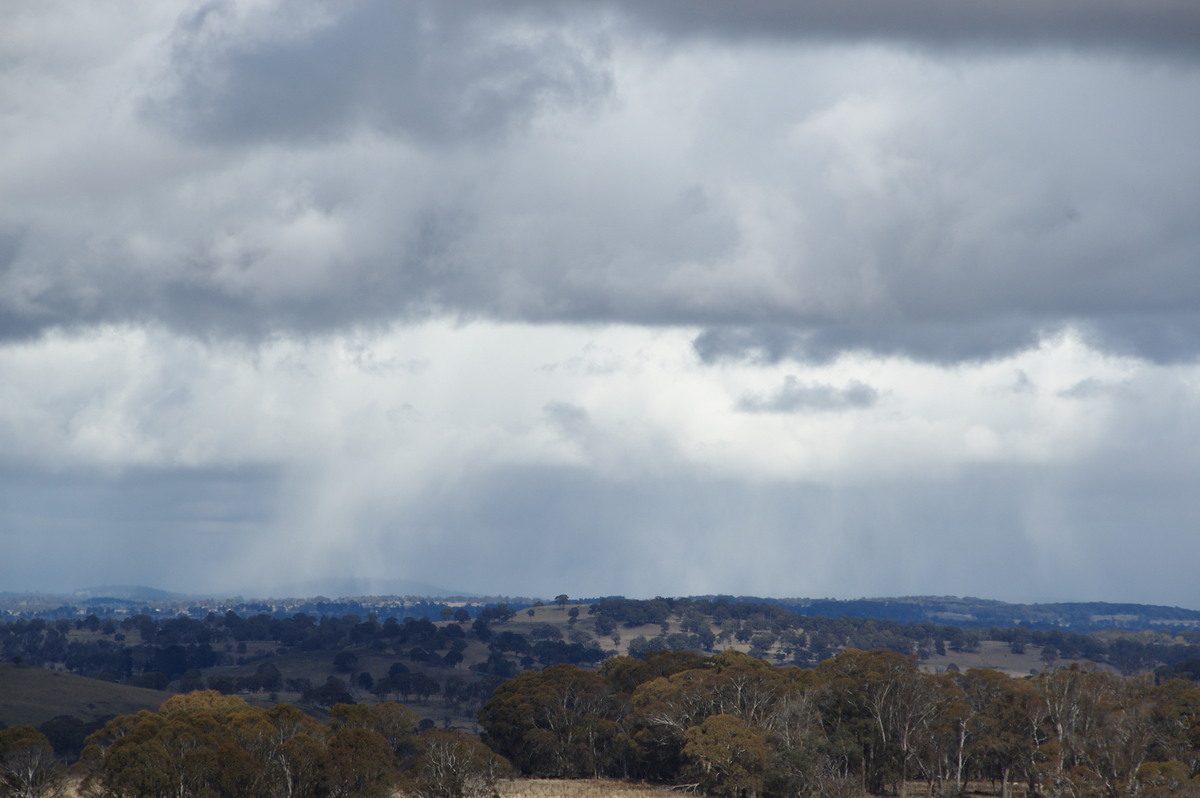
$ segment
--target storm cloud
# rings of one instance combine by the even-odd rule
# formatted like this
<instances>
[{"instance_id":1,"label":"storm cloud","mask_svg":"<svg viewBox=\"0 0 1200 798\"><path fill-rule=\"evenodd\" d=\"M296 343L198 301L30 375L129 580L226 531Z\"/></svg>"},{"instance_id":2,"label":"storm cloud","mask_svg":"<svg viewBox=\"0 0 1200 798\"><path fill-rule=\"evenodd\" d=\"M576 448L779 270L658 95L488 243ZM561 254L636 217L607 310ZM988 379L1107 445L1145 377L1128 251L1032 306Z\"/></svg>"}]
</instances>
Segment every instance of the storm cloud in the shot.
<instances>
[{"instance_id":1,"label":"storm cloud","mask_svg":"<svg viewBox=\"0 0 1200 798\"><path fill-rule=\"evenodd\" d=\"M1192 551L1196 363L1200 350L1200 9L1185 0L762 2L471 2L12 3L0 34L0 461L6 479L0 517L6 583L173 581L188 589L239 589L270 562L280 585L325 576L403 577L479 590L556 594L565 580L599 593L754 592L836 595L967 590L992 556L1014 567L1000 598L1128 598L1200 604L1185 588L1149 578L1151 545L1136 559L1123 546L1133 533ZM848 578L841 558L877 551ZM619 550L637 550L638 567L621 571ZM73 565L51 561L80 541Z\"/></svg>"},{"instance_id":2,"label":"storm cloud","mask_svg":"<svg viewBox=\"0 0 1200 798\"><path fill-rule=\"evenodd\" d=\"M1200 23L1195 9L1184 0L1152 0L1142 3L1126 0L1067 0L1050 4L1027 0L984 0L965 4L935 0L907 0L901 3L876 0L851 4L822 0L799 5L781 0L763 0L740 8L715 0L684 1L648 4L628 0L620 4L623 10L676 35L701 34L720 39L747 36L788 40L825 38L852 41L874 39L937 49L1066 47L1139 52L1154 58L1166 56L1194 58Z\"/></svg>"},{"instance_id":3,"label":"storm cloud","mask_svg":"<svg viewBox=\"0 0 1200 798\"><path fill-rule=\"evenodd\" d=\"M1004 356L1070 324L1089 331L1097 345L1160 360L1195 356L1197 323L1199 234L1190 217L1200 183L1194 66L1117 57L1150 28L1176 37L1196 34L1194 15L1178 4L1031 7L983 2L959 13L935 4L872 4L874 13L848 14L842 4L756 5L734 25L720 4L612 5L607 15L593 9L365 2L342 7L210 4L184 9L153 45L115 52L69 83L33 52L14 75L12 111L24 124L10 155L3 219L1 332L13 337L76 323L159 322L189 332L262 336L276 330L321 331L443 314L510 320L702 325L718 340L773 324L800 357L828 358L853 348L939 360ZM1027 41L1027 27L1065 45L1080 37L1111 57L1060 51L953 53L922 50L930 36L964 44L990 30L1001 41ZM728 34L757 26L806 41L813 30L835 32L848 43L789 47L681 36L696 25ZM37 84L106 103L105 117L83 119L98 109L49 104ZM133 71L140 80L108 98L98 73ZM877 34L910 44L897 51L876 44Z\"/></svg>"}]
</instances>

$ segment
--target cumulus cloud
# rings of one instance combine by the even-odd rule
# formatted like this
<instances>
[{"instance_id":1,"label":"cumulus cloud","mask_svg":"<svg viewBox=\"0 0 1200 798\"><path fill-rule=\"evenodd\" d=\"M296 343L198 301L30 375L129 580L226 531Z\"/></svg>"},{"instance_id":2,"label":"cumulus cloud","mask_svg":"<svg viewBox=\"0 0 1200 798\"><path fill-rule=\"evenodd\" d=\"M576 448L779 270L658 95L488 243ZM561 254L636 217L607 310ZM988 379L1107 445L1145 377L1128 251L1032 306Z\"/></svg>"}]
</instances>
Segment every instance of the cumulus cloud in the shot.
<instances>
[{"instance_id":1,"label":"cumulus cloud","mask_svg":"<svg viewBox=\"0 0 1200 798\"><path fill-rule=\"evenodd\" d=\"M585 433L589 425L589 418L586 410L580 406L565 402L554 401L546 404L543 409L548 421L562 434L569 438L576 438Z\"/></svg>"},{"instance_id":2,"label":"cumulus cloud","mask_svg":"<svg viewBox=\"0 0 1200 798\"><path fill-rule=\"evenodd\" d=\"M523 126L549 108L590 103L606 92L610 83L604 32L587 25L563 25L520 11L476 3L459 7L429 2L400 4L366 0L337 9L314 3L250 6L232 3L210 3L184 13L164 44L170 53L166 83L146 98L143 108L149 119L185 138L245 144L328 141L364 126L438 145L503 138L512 126Z\"/></svg>"},{"instance_id":3,"label":"cumulus cloud","mask_svg":"<svg viewBox=\"0 0 1200 798\"><path fill-rule=\"evenodd\" d=\"M871 386L859 381L854 381L841 388L826 384L802 382L793 375L788 375L779 389L763 394L747 393L737 402L737 407L741 412L758 413L787 413L807 411L829 411L868 407L878 401L879 395Z\"/></svg>"}]
</instances>

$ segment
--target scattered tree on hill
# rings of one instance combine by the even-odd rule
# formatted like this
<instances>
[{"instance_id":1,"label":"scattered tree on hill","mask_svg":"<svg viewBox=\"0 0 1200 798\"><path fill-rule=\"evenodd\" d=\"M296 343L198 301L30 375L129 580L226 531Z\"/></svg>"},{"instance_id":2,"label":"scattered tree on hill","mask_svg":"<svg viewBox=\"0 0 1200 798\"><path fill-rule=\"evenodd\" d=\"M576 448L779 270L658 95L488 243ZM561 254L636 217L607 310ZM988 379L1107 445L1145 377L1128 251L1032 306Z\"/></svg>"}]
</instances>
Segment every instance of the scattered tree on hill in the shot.
<instances>
[{"instance_id":1,"label":"scattered tree on hill","mask_svg":"<svg viewBox=\"0 0 1200 798\"><path fill-rule=\"evenodd\" d=\"M353 698L348 691L346 683L335 677L329 676L323 685L306 690L301 697L302 702L325 708L329 708L339 703L353 703Z\"/></svg>"},{"instance_id":2,"label":"scattered tree on hill","mask_svg":"<svg viewBox=\"0 0 1200 798\"><path fill-rule=\"evenodd\" d=\"M358 659L357 655L350 651L340 651L334 656L332 664L335 672L340 673L351 673L358 663Z\"/></svg>"}]
</instances>

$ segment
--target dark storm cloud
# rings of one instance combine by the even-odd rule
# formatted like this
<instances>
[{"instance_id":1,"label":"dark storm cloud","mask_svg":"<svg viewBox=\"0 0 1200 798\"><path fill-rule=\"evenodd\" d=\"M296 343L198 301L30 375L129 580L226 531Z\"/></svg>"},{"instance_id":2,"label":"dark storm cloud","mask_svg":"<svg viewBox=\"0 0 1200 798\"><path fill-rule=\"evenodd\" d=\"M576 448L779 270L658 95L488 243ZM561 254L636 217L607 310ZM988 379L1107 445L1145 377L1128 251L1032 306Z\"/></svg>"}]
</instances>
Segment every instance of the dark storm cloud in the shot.
<instances>
[{"instance_id":1,"label":"dark storm cloud","mask_svg":"<svg viewBox=\"0 0 1200 798\"><path fill-rule=\"evenodd\" d=\"M1054 329L1023 320L923 322L866 325L834 322L824 326L800 324L796 325L716 326L705 328L693 341L693 347L703 362L712 363L727 360L772 364L787 360L818 364L828 363L847 351L865 351L885 355L911 356L923 361L949 364L988 360L1009 355L1036 345L1043 336L1053 334Z\"/></svg>"},{"instance_id":2,"label":"dark storm cloud","mask_svg":"<svg viewBox=\"0 0 1200 798\"><path fill-rule=\"evenodd\" d=\"M1162 364L1194 361L1200 354L1200 313L1181 313L1152 316L1134 314L1119 315L1101 320L1088 320L1081 323L1080 328L1089 344L1101 350L1123 355L1143 358Z\"/></svg>"},{"instance_id":3,"label":"dark storm cloud","mask_svg":"<svg viewBox=\"0 0 1200 798\"><path fill-rule=\"evenodd\" d=\"M1200 200L1200 91L1194 63L1148 65L1142 56L1200 54L1200 5L1180 0L1059 2L815 2L401 3L367 0L331 6L286 4L266 14L224 2L200 6L160 33L164 58L137 71L131 129L67 139L63 151L84 150L87 158L53 160L27 180L35 202L0 200L0 339L13 340L50 328L128 322L165 325L190 334L259 338L447 316L513 321L697 326L696 351L706 363L725 358L824 362L856 350L950 364L1002 357L1076 326L1098 347L1166 363L1200 353L1200 231L1192 218ZM163 148L152 157L118 151L124 135ZM52 130L13 123L23 146ZM666 107L675 94L697 96L694 106ZM1083 59L1062 56L1073 46L1090 49ZM86 127L74 118L54 133ZM962 56L983 43L988 57Z\"/></svg>"},{"instance_id":4,"label":"dark storm cloud","mask_svg":"<svg viewBox=\"0 0 1200 798\"><path fill-rule=\"evenodd\" d=\"M27 337L40 331L45 322L29 312L21 312L14 308L7 307L8 303L0 299L0 342ZM0 284L3 284L6 275L14 270L19 252L22 236L18 231L0 228Z\"/></svg>"},{"instance_id":5,"label":"dark storm cloud","mask_svg":"<svg viewBox=\"0 0 1200 798\"><path fill-rule=\"evenodd\" d=\"M234 4L214 1L183 17L170 38L173 77L167 90L146 103L147 113L189 139L236 141L308 140L335 137L361 124L435 143L500 136L546 107L586 103L611 91L608 31L595 3L567 5L410 2L401 4L364 0L304 25L298 9L283 9L276 25L229 30ZM848 2L825 0L800 4L776 0L731 5L719 0L608 3L634 26L626 36L646 26L669 35L705 34L719 39L748 35L784 39L883 40L956 48L981 43L998 47L1058 45L1142 50L1145 54L1200 56L1200 7L1188 0L1064 0L1055 3L982 0L968 3L931 0Z\"/></svg>"},{"instance_id":6,"label":"dark storm cloud","mask_svg":"<svg viewBox=\"0 0 1200 798\"><path fill-rule=\"evenodd\" d=\"M183 18L171 38L174 86L146 106L149 115L186 137L209 141L251 142L329 139L363 125L433 143L503 136L510 126L524 123L543 108L587 102L609 89L603 37L592 37L585 28L548 25L544 19L531 19L525 32L520 10L472 2L463 7L437 2L391 2L367 0L338 7L328 16L302 25L303 4L281 9L275 24L261 28L227 30L237 4L214 2Z\"/></svg>"},{"instance_id":7,"label":"dark storm cloud","mask_svg":"<svg viewBox=\"0 0 1200 798\"><path fill-rule=\"evenodd\" d=\"M779 388L765 394L747 393L737 403L737 410L750 413L780 413L833 411L869 407L878 401L878 392L865 383L855 380L841 388L826 384L802 381L789 374Z\"/></svg>"},{"instance_id":8,"label":"dark storm cloud","mask_svg":"<svg viewBox=\"0 0 1200 798\"><path fill-rule=\"evenodd\" d=\"M902 41L932 47L961 47L981 45L992 47L1068 46L1138 50L1154 58L1167 54L1195 59L1200 53L1200 7L1189 0L972 0L966 3L955 0L867 0L860 2L825 0L798 3L787 0L759 0L747 3L728 3L721 0L672 0L650 3L627 0L616 3L626 13L676 35L700 34L716 38L747 36L774 39L820 39Z\"/></svg>"}]
</instances>

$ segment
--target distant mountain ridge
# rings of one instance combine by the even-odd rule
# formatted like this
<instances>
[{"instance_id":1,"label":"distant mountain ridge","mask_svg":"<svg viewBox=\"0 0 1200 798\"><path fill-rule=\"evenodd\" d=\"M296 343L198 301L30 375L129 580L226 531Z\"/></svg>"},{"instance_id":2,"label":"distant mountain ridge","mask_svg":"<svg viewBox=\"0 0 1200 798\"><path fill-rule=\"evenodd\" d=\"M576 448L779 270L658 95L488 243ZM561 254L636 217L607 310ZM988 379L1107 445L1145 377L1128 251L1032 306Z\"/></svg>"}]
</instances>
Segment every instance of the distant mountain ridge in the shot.
<instances>
[{"instance_id":1,"label":"distant mountain ridge","mask_svg":"<svg viewBox=\"0 0 1200 798\"><path fill-rule=\"evenodd\" d=\"M118 585L112 586L86 587L71 592L72 597L83 599L98 599L105 598L131 601L154 600L170 601L183 600L192 597L187 594L173 592L156 588L138 585Z\"/></svg>"},{"instance_id":2,"label":"distant mountain ridge","mask_svg":"<svg viewBox=\"0 0 1200 798\"><path fill-rule=\"evenodd\" d=\"M903 597L841 600L800 598L776 599L755 599L737 596L737 601L759 601L776 604L808 616L869 618L907 623L931 623L964 627L1000 627L1027 626L1035 628L1068 628L1076 630L1092 630L1106 628L1148 628L1161 626L1200 627L1200 611L1170 606L1105 602L1071 602L1018 604L981 598L945 596L911 596Z\"/></svg>"},{"instance_id":3,"label":"distant mountain ridge","mask_svg":"<svg viewBox=\"0 0 1200 798\"><path fill-rule=\"evenodd\" d=\"M416 580L343 577L341 578L316 579L286 584L257 593L252 591L230 592L178 592L142 585L111 585L84 587L67 592L28 592L8 591L0 592L0 597L16 598L24 596L50 598L58 597L89 601L105 599L134 602L153 601L186 601L190 599L244 597L248 599L329 597L334 598L386 596L404 596L438 598L458 597L471 598L484 598L483 594L466 591L447 589Z\"/></svg>"},{"instance_id":4,"label":"distant mountain ridge","mask_svg":"<svg viewBox=\"0 0 1200 798\"><path fill-rule=\"evenodd\" d=\"M908 624L931 624L969 628L999 628L1066 629L1082 632L1110 629L1200 629L1200 611L1172 606L1108 602L1011 603L974 597L922 596L845 599L819 598L777 598L721 594L686 597L695 600L717 600L775 605L809 617L873 619ZM269 591L274 595L248 597L183 594L146 586L124 585L83 588L67 594L0 592L0 609L29 616L51 616L72 605L103 614L101 607L111 604L119 612L129 612L121 606L150 607L177 613L185 602L233 601L248 604L314 599L330 605L328 612L343 604L394 604L399 596L406 601L421 600L433 605L443 602L485 605L505 602L516 607L539 603L537 598L493 596L441 588L414 580L347 577L294 583ZM604 598L622 597L571 598L588 603Z\"/></svg>"}]
</instances>

